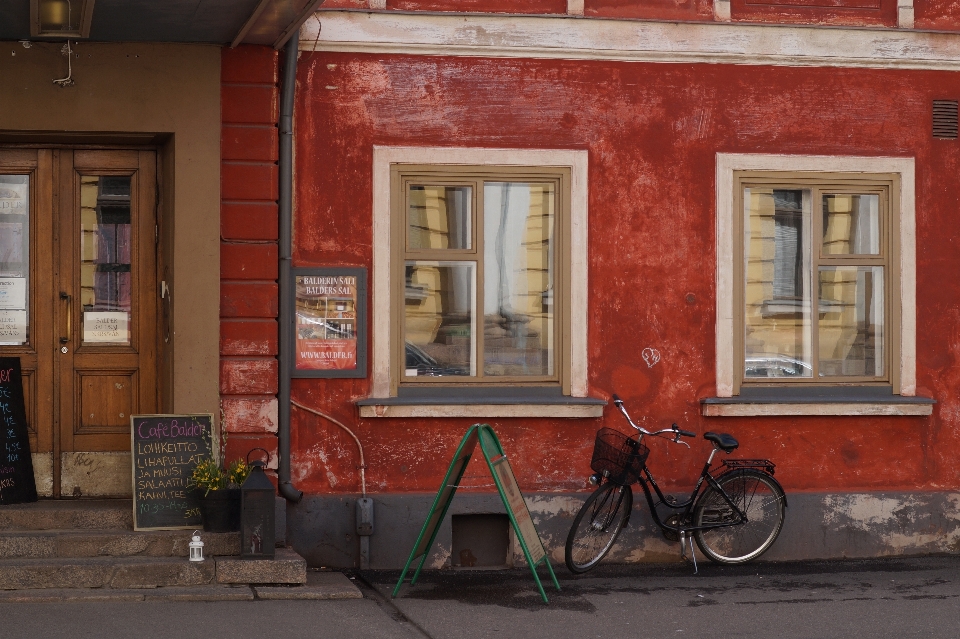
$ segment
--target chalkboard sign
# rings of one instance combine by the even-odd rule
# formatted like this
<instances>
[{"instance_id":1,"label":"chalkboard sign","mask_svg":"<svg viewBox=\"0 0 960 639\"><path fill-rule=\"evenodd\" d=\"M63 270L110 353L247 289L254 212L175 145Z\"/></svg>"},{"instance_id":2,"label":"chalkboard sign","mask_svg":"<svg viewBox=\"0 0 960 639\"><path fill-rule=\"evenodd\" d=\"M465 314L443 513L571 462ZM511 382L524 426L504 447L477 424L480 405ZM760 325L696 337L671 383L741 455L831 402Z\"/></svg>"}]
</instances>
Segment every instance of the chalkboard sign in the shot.
<instances>
[{"instance_id":1,"label":"chalkboard sign","mask_svg":"<svg viewBox=\"0 0 960 639\"><path fill-rule=\"evenodd\" d=\"M0 361L0 504L10 504L34 502L38 499L30 451L19 357L2 357Z\"/></svg>"},{"instance_id":2,"label":"chalkboard sign","mask_svg":"<svg viewBox=\"0 0 960 639\"><path fill-rule=\"evenodd\" d=\"M188 482L197 464L211 455L212 431L212 414L193 415L151 415L131 416L134 530L161 529L200 528L202 524L200 509L199 492L189 486Z\"/></svg>"}]
</instances>

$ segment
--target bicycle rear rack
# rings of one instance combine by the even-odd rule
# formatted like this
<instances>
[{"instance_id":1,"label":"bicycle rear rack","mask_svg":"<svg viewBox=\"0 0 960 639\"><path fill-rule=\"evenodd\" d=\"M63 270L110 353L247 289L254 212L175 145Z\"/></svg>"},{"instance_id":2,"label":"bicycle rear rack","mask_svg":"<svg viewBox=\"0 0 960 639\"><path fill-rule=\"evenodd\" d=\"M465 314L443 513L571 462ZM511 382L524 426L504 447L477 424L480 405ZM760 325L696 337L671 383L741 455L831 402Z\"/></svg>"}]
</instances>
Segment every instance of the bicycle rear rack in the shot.
<instances>
[{"instance_id":1,"label":"bicycle rear rack","mask_svg":"<svg viewBox=\"0 0 960 639\"><path fill-rule=\"evenodd\" d=\"M769 460L761 459L726 459L721 463L730 469L749 468L755 468L760 469L772 476L775 474L775 464Z\"/></svg>"}]
</instances>

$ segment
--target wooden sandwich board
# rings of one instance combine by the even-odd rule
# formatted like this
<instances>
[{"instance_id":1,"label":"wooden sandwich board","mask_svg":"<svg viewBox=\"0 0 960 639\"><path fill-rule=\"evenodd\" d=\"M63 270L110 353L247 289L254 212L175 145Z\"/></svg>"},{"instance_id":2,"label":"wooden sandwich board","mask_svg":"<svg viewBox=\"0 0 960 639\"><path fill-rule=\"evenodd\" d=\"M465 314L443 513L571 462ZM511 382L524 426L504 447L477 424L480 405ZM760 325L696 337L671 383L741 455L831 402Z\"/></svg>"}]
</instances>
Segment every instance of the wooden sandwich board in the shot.
<instances>
[{"instance_id":1,"label":"wooden sandwich board","mask_svg":"<svg viewBox=\"0 0 960 639\"><path fill-rule=\"evenodd\" d=\"M438 533L440 525L447 512L465 471L478 443L505 507L512 526L544 602L548 601L537 571L537 566L542 563L546 565L554 585L560 591L558 582L528 510L502 446L491 426L487 424L475 424L467 431L456 452L392 595L396 597L414 560L421 558L410 584L415 584Z\"/></svg>"}]
</instances>

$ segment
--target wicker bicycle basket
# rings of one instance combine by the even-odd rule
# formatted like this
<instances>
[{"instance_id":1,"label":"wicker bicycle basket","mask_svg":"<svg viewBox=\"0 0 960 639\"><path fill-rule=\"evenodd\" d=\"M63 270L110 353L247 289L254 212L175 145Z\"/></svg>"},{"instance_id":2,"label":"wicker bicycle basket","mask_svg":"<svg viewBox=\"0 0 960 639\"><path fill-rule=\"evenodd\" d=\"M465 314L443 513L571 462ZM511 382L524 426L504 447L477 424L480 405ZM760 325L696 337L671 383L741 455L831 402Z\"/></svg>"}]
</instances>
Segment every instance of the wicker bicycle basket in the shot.
<instances>
[{"instance_id":1,"label":"wicker bicycle basket","mask_svg":"<svg viewBox=\"0 0 960 639\"><path fill-rule=\"evenodd\" d=\"M593 470L607 478L612 483L619 485L629 485L637 482L642 469L649 454L649 449L641 443L614 429L608 428L602 428L597 432L591 466Z\"/></svg>"}]
</instances>

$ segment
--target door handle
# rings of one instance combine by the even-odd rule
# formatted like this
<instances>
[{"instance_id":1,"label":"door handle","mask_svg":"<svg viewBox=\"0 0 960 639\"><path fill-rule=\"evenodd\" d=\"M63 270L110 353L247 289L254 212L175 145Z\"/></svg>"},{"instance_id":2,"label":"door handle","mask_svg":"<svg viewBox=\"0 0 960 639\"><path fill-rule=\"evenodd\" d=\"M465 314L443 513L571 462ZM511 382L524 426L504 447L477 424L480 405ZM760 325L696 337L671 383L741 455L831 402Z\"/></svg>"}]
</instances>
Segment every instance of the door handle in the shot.
<instances>
[{"instance_id":1,"label":"door handle","mask_svg":"<svg viewBox=\"0 0 960 639\"><path fill-rule=\"evenodd\" d=\"M65 336L61 336L59 340L62 345L70 342L71 335L72 313L72 296L62 291L60 293L60 299L67 302L66 325Z\"/></svg>"}]
</instances>

